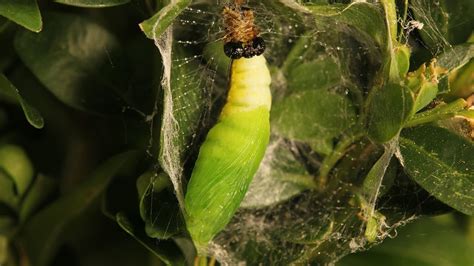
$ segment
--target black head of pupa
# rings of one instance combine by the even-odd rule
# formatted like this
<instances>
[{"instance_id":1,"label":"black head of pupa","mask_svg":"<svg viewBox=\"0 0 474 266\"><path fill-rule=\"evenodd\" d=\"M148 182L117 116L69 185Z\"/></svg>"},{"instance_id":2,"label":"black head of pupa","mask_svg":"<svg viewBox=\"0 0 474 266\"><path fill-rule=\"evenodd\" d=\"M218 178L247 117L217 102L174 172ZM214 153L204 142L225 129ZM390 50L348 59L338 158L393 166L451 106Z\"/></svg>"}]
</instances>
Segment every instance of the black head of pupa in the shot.
<instances>
[{"instance_id":1,"label":"black head of pupa","mask_svg":"<svg viewBox=\"0 0 474 266\"><path fill-rule=\"evenodd\" d=\"M224 52L226 55L227 56L232 59L238 59L242 57L244 53L244 46L242 42L229 42L224 44Z\"/></svg>"}]
</instances>

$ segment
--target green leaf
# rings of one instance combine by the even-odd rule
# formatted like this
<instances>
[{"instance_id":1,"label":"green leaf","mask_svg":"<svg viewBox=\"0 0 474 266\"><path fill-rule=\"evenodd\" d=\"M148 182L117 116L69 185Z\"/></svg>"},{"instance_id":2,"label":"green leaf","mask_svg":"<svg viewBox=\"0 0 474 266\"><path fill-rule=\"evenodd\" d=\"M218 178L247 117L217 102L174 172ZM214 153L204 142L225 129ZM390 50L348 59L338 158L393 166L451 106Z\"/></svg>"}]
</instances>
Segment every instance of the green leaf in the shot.
<instances>
[{"instance_id":1,"label":"green leaf","mask_svg":"<svg viewBox=\"0 0 474 266\"><path fill-rule=\"evenodd\" d=\"M16 265L16 262L14 258L13 260L12 251L10 245L10 241L7 236L1 235L0 236L0 264L5 265ZM0 233L1 231L2 226L0 220Z\"/></svg>"},{"instance_id":2,"label":"green leaf","mask_svg":"<svg viewBox=\"0 0 474 266\"><path fill-rule=\"evenodd\" d=\"M36 0L2 0L0 3L0 15L5 17L26 28L32 31L36 32L40 32L42 29L42 20L39 8Z\"/></svg>"},{"instance_id":3,"label":"green leaf","mask_svg":"<svg viewBox=\"0 0 474 266\"><path fill-rule=\"evenodd\" d=\"M148 183L147 187L143 193L139 193L140 199L140 204L139 208L141 217L145 223L145 231L149 237L161 239L167 239L176 234L184 230L184 223L178 203L174 195L169 177L163 173L159 175L153 172L147 172L138 179L136 183L143 183L146 179Z\"/></svg>"},{"instance_id":4,"label":"green leaf","mask_svg":"<svg viewBox=\"0 0 474 266\"><path fill-rule=\"evenodd\" d=\"M407 119L409 119L413 112L413 97L409 88L396 84L387 84L387 85L375 91L369 101L369 107L368 130L370 138L381 143L388 141L398 134Z\"/></svg>"},{"instance_id":5,"label":"green leaf","mask_svg":"<svg viewBox=\"0 0 474 266\"><path fill-rule=\"evenodd\" d=\"M13 47L11 40L17 30L18 26L7 19L0 16L0 73L4 72L8 67L12 65L16 58L16 54Z\"/></svg>"},{"instance_id":6,"label":"green leaf","mask_svg":"<svg viewBox=\"0 0 474 266\"><path fill-rule=\"evenodd\" d=\"M380 187L381 194L376 203L374 210L385 216L385 225L391 225L389 229L394 229L393 226L398 226L400 221L406 221L407 217L432 216L452 212L453 209L437 199L413 180L404 170L401 161L401 157L398 146L396 157L393 157L384 177L382 186L391 186L387 188ZM386 234L382 224L377 236L377 240L382 240Z\"/></svg>"},{"instance_id":7,"label":"green leaf","mask_svg":"<svg viewBox=\"0 0 474 266\"><path fill-rule=\"evenodd\" d=\"M121 5L125 4L131 1L132 0L54 0L54 2L55 2L67 5L74 6L82 7L95 8L108 7Z\"/></svg>"},{"instance_id":8,"label":"green leaf","mask_svg":"<svg viewBox=\"0 0 474 266\"><path fill-rule=\"evenodd\" d=\"M434 1L426 0L413 0L411 3L411 9L417 21L423 23L423 27L419 31L424 43L429 47L432 52L436 53L445 49L450 49L450 44L459 44L465 42L471 34L474 26L474 21L471 16L474 10L474 5L472 1L468 0L459 0L455 1L447 0Z\"/></svg>"},{"instance_id":9,"label":"green leaf","mask_svg":"<svg viewBox=\"0 0 474 266\"><path fill-rule=\"evenodd\" d=\"M9 247L9 239L4 236L0 236L0 262L1 264L5 264L7 262ZM1 228L1 224L0 226Z\"/></svg>"},{"instance_id":10,"label":"green leaf","mask_svg":"<svg viewBox=\"0 0 474 266\"><path fill-rule=\"evenodd\" d=\"M323 90L306 90L291 94L280 102L276 103L273 108L271 117L272 121L272 130L280 135L292 140L296 140L305 141L313 143L317 140L334 138L338 136L346 129L355 123L355 111L353 106L347 98L334 92L330 92Z\"/></svg>"},{"instance_id":11,"label":"green leaf","mask_svg":"<svg viewBox=\"0 0 474 266\"><path fill-rule=\"evenodd\" d=\"M392 59L391 58L392 62L391 67L395 68L396 65L396 69L391 69L391 71L397 71L399 76L401 79L405 78L409 70L410 64L410 58L411 52L409 47L405 45L400 45L395 48L393 52Z\"/></svg>"},{"instance_id":12,"label":"green leaf","mask_svg":"<svg viewBox=\"0 0 474 266\"><path fill-rule=\"evenodd\" d=\"M31 187L22 202L21 207L19 213L19 218L21 223L25 221L29 217L39 208L52 193L55 189L58 183L53 179L49 177L45 176L41 174L38 174L31 186Z\"/></svg>"},{"instance_id":13,"label":"green leaf","mask_svg":"<svg viewBox=\"0 0 474 266\"><path fill-rule=\"evenodd\" d=\"M381 47L385 47L387 40L387 29L385 25L385 18L377 5L363 2L356 2L348 5L341 5L337 4L331 5L311 5L306 7L313 13L311 14L322 17L331 17L339 23L340 22L350 25L367 34L375 40Z\"/></svg>"},{"instance_id":14,"label":"green leaf","mask_svg":"<svg viewBox=\"0 0 474 266\"><path fill-rule=\"evenodd\" d=\"M454 223L448 224L449 223L439 222L440 218L450 218L445 216L444 217L428 218L424 218L397 230L398 233L396 238L387 240L380 245L373 248L365 252L349 255L337 263L338 266L376 266L380 265L393 266L407 265L428 266L439 265L437 266L474 265L474 259L472 252L474 245L470 243L464 234Z\"/></svg>"},{"instance_id":15,"label":"green leaf","mask_svg":"<svg viewBox=\"0 0 474 266\"><path fill-rule=\"evenodd\" d=\"M395 46L395 45L397 41L397 25L398 27L397 16L395 0L382 0L380 1L384 9L385 13L385 19L388 30L388 36L390 40L391 46Z\"/></svg>"},{"instance_id":16,"label":"green leaf","mask_svg":"<svg viewBox=\"0 0 474 266\"><path fill-rule=\"evenodd\" d=\"M411 9L417 22L422 23L422 27L419 31L423 41L429 48L433 52L441 51L445 49L449 49L449 41L446 39L448 30L448 14L446 11L444 0L435 2L430 0L412 0L410 4Z\"/></svg>"},{"instance_id":17,"label":"green leaf","mask_svg":"<svg viewBox=\"0 0 474 266\"><path fill-rule=\"evenodd\" d=\"M445 129L432 126L423 126L404 131L400 140L400 147L403 158L403 163L406 170L413 179L425 189L438 199L452 207L462 212L470 215L474 215L474 199L473 195L474 187L474 144L471 142Z\"/></svg>"},{"instance_id":18,"label":"green leaf","mask_svg":"<svg viewBox=\"0 0 474 266\"><path fill-rule=\"evenodd\" d=\"M474 20L471 15L474 14L474 2L470 0L456 0L458 1L443 0L445 3L448 14L449 12L448 25L448 38L452 44L459 44L465 42L472 34L472 29L474 29Z\"/></svg>"},{"instance_id":19,"label":"green leaf","mask_svg":"<svg viewBox=\"0 0 474 266\"><path fill-rule=\"evenodd\" d=\"M0 146L0 169L4 171L14 182L16 194L20 197L24 195L33 180L34 168L27 154L21 147L14 145L7 144Z\"/></svg>"},{"instance_id":20,"label":"green leaf","mask_svg":"<svg viewBox=\"0 0 474 266\"><path fill-rule=\"evenodd\" d=\"M98 167L84 182L71 191L54 202L30 219L20 234L21 244L25 249L30 259L40 266L49 265L54 254L61 243L61 237L65 226L89 206L103 191L109 183L112 178L121 172L126 170L137 164L141 157L141 153L133 151L129 151L115 156L111 158Z\"/></svg>"},{"instance_id":21,"label":"green leaf","mask_svg":"<svg viewBox=\"0 0 474 266\"><path fill-rule=\"evenodd\" d=\"M15 192L15 185L11 177L1 169L0 170L0 205L6 205L12 209L16 209L17 206L19 201L18 195Z\"/></svg>"},{"instance_id":22,"label":"green leaf","mask_svg":"<svg viewBox=\"0 0 474 266\"><path fill-rule=\"evenodd\" d=\"M136 185L138 197L141 200L147 191L149 186L149 184L153 177L156 176L156 173L152 171L147 171L138 177L136 181Z\"/></svg>"},{"instance_id":23,"label":"green leaf","mask_svg":"<svg viewBox=\"0 0 474 266\"><path fill-rule=\"evenodd\" d=\"M288 90L292 92L298 91L309 90L327 89L341 82L341 76L342 74L338 64L330 57L321 57L323 58L300 64L289 70L287 81L288 83Z\"/></svg>"},{"instance_id":24,"label":"green leaf","mask_svg":"<svg viewBox=\"0 0 474 266\"><path fill-rule=\"evenodd\" d=\"M178 1L173 1L169 4L164 7L152 17L140 23L140 27L147 37L151 39L155 39L161 36L166 29L167 29L180 13L184 11L187 6L191 4L192 0L176 0Z\"/></svg>"},{"instance_id":25,"label":"green leaf","mask_svg":"<svg viewBox=\"0 0 474 266\"><path fill-rule=\"evenodd\" d=\"M389 64L387 64L389 76L389 81L395 83L400 82L405 76L408 71L409 67L410 50L406 45L402 45L398 43L397 38L398 20L397 22L397 9L396 5L395 0L382 0L381 3L384 9L386 26L387 28L387 53L390 54L390 59Z\"/></svg>"},{"instance_id":26,"label":"green leaf","mask_svg":"<svg viewBox=\"0 0 474 266\"><path fill-rule=\"evenodd\" d=\"M444 68L447 72L446 74L450 73L450 72L460 68L469 62L474 56L474 43L467 43L463 44L454 46L450 49L448 49L443 53L436 58L437 66ZM442 78L443 76L439 77Z\"/></svg>"},{"instance_id":27,"label":"green leaf","mask_svg":"<svg viewBox=\"0 0 474 266\"><path fill-rule=\"evenodd\" d=\"M4 129L6 126L8 122L8 117L6 113L3 109L0 109L0 130L4 130Z\"/></svg>"},{"instance_id":28,"label":"green leaf","mask_svg":"<svg viewBox=\"0 0 474 266\"><path fill-rule=\"evenodd\" d=\"M117 38L106 29L85 16L69 15L58 13L49 13L47 17L44 31L38 35L27 32L21 32L15 37L14 45L20 57L28 67L43 84L51 92L60 100L68 105L85 111L110 114L120 113L126 101L125 96L128 73L125 68L121 46Z\"/></svg>"},{"instance_id":29,"label":"green leaf","mask_svg":"<svg viewBox=\"0 0 474 266\"><path fill-rule=\"evenodd\" d=\"M296 42L291 49L286 57L284 62L281 67L281 71L286 74L290 72L293 69L300 64L302 59L306 57L305 55L309 52L307 47L314 47L314 36L312 36L311 32L307 32L301 36Z\"/></svg>"},{"instance_id":30,"label":"green leaf","mask_svg":"<svg viewBox=\"0 0 474 266\"><path fill-rule=\"evenodd\" d=\"M138 227L132 223L132 221L123 213L117 213L115 217L116 221L122 229L137 240L141 244L153 254L162 260L166 265L177 266L181 265L184 266L185 262L183 255L179 251L179 249L176 244L170 241L160 241L158 245L150 238L148 238L142 230L138 230Z\"/></svg>"},{"instance_id":31,"label":"green leaf","mask_svg":"<svg viewBox=\"0 0 474 266\"><path fill-rule=\"evenodd\" d=\"M287 200L307 189L315 188L314 177L310 175L306 169L304 164L296 158L290 149L295 149L294 144L279 138L271 141L267 149L266 153L254 178L240 206L242 208L260 208L273 205Z\"/></svg>"},{"instance_id":32,"label":"green leaf","mask_svg":"<svg viewBox=\"0 0 474 266\"><path fill-rule=\"evenodd\" d=\"M471 110L466 110L458 112L457 115L466 117L467 118L474 119L474 110L470 109Z\"/></svg>"},{"instance_id":33,"label":"green leaf","mask_svg":"<svg viewBox=\"0 0 474 266\"><path fill-rule=\"evenodd\" d=\"M327 63L334 62L338 65L341 80L351 88L351 94L362 94L362 88L367 85L367 81L372 79L380 70L380 63L387 59L387 31L382 10L380 5L359 2L347 5L336 4L332 5L308 5L307 9L311 11L314 16L314 23L308 26L308 31L301 35L292 47L281 68L282 72L286 75L303 63L307 63L316 60L327 61ZM288 46L284 46L285 50L279 54L285 54ZM328 77L333 77L333 73L327 72ZM310 75L306 75L305 79L312 79ZM326 80L326 76L322 76L322 80ZM353 98L361 99L358 95ZM289 21L286 25L294 23ZM303 66L298 68L303 71Z\"/></svg>"},{"instance_id":34,"label":"green leaf","mask_svg":"<svg viewBox=\"0 0 474 266\"><path fill-rule=\"evenodd\" d=\"M117 178L107 189L107 191L102 199L102 210L105 215L115 221L120 227L159 259L169 265L183 265L182 261L183 257L179 249L172 240L161 239L158 241L148 236L145 230L146 225L143 222L139 213L139 201L145 194L149 185L150 178L154 177L156 173L152 171L146 172L137 179L131 178L134 173L129 173L121 178ZM177 200L173 196L168 199ZM155 221L151 220L151 222L163 222L161 221ZM177 207L175 211L181 211ZM142 167L135 167L134 170ZM136 181L136 189L134 184Z\"/></svg>"},{"instance_id":35,"label":"green leaf","mask_svg":"<svg viewBox=\"0 0 474 266\"><path fill-rule=\"evenodd\" d=\"M414 105L414 111L417 112L425 107L436 98L436 96L438 93L438 84L430 82L425 82L427 83L423 83L421 87L417 93L416 98Z\"/></svg>"},{"instance_id":36,"label":"green leaf","mask_svg":"<svg viewBox=\"0 0 474 266\"><path fill-rule=\"evenodd\" d=\"M387 45L386 50L390 57L389 64L385 65L388 67L389 81L395 83L399 82L405 77L404 75L405 69L408 70L407 61L409 62L409 52L405 51L398 45L397 36L397 29L398 23L397 18L396 5L395 0L381 0L385 15L385 19L387 30Z\"/></svg>"},{"instance_id":37,"label":"green leaf","mask_svg":"<svg viewBox=\"0 0 474 266\"><path fill-rule=\"evenodd\" d=\"M34 127L39 129L43 128L44 124L44 120L39 111L32 106L21 96L19 91L7 78L7 77L0 73L0 95L5 97L11 101L19 103L22 108L26 118L29 123Z\"/></svg>"},{"instance_id":38,"label":"green leaf","mask_svg":"<svg viewBox=\"0 0 474 266\"><path fill-rule=\"evenodd\" d=\"M0 204L0 238L3 236L9 238L15 233L17 224L17 220L15 217L15 213L13 213L11 209L2 204Z\"/></svg>"},{"instance_id":39,"label":"green leaf","mask_svg":"<svg viewBox=\"0 0 474 266\"><path fill-rule=\"evenodd\" d=\"M465 75L464 78L466 85L462 84L463 78L457 72L462 70L466 70L470 74L471 72L469 68L469 62L472 62L474 55L474 43L464 43L466 44L457 45L447 50L436 58L436 64L437 66L436 70L437 78L439 81L438 88L439 94L453 92L460 89L458 86L464 87L460 92L468 95L474 92L472 82L470 81L471 75ZM462 68L466 66L466 69Z\"/></svg>"},{"instance_id":40,"label":"green leaf","mask_svg":"<svg viewBox=\"0 0 474 266\"><path fill-rule=\"evenodd\" d=\"M468 63L461 68L455 71L450 73L449 88L445 90L450 92L448 94L455 96L465 98L469 97L474 91L474 77L472 74L474 71L474 59L471 59Z\"/></svg>"},{"instance_id":41,"label":"green leaf","mask_svg":"<svg viewBox=\"0 0 474 266\"><path fill-rule=\"evenodd\" d=\"M326 137L328 138L318 139L312 139L307 141L307 143L312 149L312 150L316 151L321 154L326 156L330 154L334 151L335 147L334 146L334 138L330 137Z\"/></svg>"}]
</instances>

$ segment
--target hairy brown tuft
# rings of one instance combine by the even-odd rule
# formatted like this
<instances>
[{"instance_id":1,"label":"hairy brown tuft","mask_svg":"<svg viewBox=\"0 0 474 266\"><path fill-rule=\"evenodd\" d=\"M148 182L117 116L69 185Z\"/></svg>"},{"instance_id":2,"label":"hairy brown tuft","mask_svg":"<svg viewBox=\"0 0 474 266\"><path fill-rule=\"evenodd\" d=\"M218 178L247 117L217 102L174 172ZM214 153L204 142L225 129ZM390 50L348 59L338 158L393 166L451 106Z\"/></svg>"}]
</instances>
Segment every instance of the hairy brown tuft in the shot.
<instances>
[{"instance_id":1,"label":"hairy brown tuft","mask_svg":"<svg viewBox=\"0 0 474 266\"><path fill-rule=\"evenodd\" d=\"M247 43L251 41L259 35L259 31L254 22L254 14L252 10L240 7L242 6L239 3L243 1L236 1L236 5L229 7L225 7L223 11L223 16L225 28L224 42L238 42Z\"/></svg>"}]
</instances>

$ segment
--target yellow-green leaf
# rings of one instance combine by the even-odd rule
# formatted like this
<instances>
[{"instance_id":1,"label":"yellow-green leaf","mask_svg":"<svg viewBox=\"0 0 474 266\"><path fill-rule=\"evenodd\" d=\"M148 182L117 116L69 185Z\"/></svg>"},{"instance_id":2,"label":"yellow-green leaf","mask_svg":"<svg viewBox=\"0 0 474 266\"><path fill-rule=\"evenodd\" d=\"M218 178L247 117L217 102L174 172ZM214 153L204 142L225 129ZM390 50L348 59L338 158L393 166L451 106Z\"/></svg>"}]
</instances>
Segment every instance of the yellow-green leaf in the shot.
<instances>
[{"instance_id":1,"label":"yellow-green leaf","mask_svg":"<svg viewBox=\"0 0 474 266\"><path fill-rule=\"evenodd\" d=\"M30 30L36 32L42 31L42 19L40 11L37 4L36 0L0 0L0 15L1 15Z\"/></svg>"}]
</instances>

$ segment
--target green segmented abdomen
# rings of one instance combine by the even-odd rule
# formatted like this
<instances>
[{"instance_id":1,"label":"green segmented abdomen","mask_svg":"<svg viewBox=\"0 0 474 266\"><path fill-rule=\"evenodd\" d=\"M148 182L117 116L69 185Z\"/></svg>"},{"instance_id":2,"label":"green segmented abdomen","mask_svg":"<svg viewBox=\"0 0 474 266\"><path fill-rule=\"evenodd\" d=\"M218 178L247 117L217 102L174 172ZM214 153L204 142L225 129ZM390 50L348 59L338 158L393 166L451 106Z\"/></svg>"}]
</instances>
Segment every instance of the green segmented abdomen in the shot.
<instances>
[{"instance_id":1,"label":"green segmented abdomen","mask_svg":"<svg viewBox=\"0 0 474 266\"><path fill-rule=\"evenodd\" d=\"M270 75L265 60L261 55L250 59L242 59L234 60L231 70L231 80L227 103L224 107L218 122L209 132L205 141L202 145L188 185L185 200L187 228L199 252L204 252L209 241L227 225L239 206L262 159L268 144L270 134L269 111L271 100L269 85L270 85Z\"/></svg>"}]
</instances>

